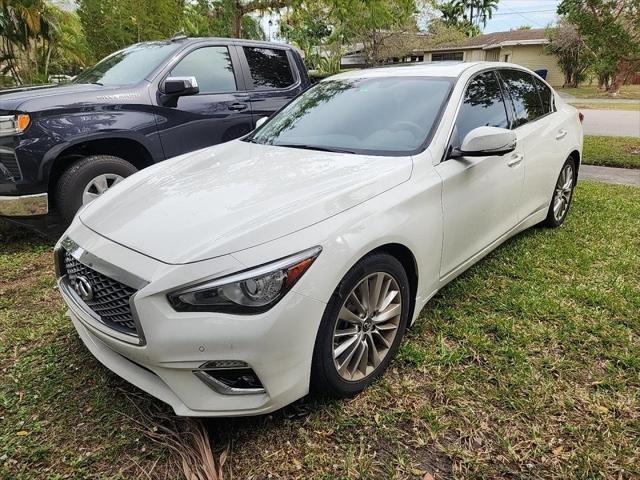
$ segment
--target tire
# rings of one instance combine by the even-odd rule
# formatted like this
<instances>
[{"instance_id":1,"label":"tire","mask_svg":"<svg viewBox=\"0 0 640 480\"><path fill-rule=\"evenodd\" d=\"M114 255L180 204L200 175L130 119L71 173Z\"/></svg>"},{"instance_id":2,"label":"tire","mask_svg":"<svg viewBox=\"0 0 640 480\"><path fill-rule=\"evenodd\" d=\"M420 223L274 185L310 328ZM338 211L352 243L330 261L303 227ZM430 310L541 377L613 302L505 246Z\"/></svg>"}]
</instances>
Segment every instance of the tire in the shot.
<instances>
[{"instance_id":1,"label":"tire","mask_svg":"<svg viewBox=\"0 0 640 480\"><path fill-rule=\"evenodd\" d=\"M411 296L407 275L401 263L394 257L385 253L374 253L363 258L347 273L336 289L325 310L316 339L313 355L310 390L316 394L337 398L354 396L371 384L384 372L395 355L407 326L410 308ZM375 316L366 315L364 319L354 312L363 313L351 294L361 295L365 278L368 286L375 292L375 285L382 280L378 305L383 305L385 296L382 292L388 280L387 299L394 290L400 294L400 300L395 295L388 307L384 308ZM344 346L351 338L355 338L353 345L357 345L351 360L347 361L350 350ZM376 324L376 318L381 319L399 305L400 313ZM353 323L345 322L344 317L349 317L350 321L357 319L361 322L360 327ZM352 312L353 316L341 314L343 306ZM397 325L395 335L391 338L391 325ZM367 364L363 367L364 361L356 362L361 353ZM380 347L381 353L373 352L372 347ZM339 365L347 363L341 374ZM351 369L357 364L355 373L351 375ZM377 357L378 363L376 367L374 353L378 353ZM354 329L357 333L343 334ZM366 310L363 300L360 305ZM341 335L334 338L334 332ZM334 357L340 350L344 352Z\"/></svg>"},{"instance_id":2,"label":"tire","mask_svg":"<svg viewBox=\"0 0 640 480\"><path fill-rule=\"evenodd\" d=\"M119 177L126 178L137 171L136 167L122 158L108 155L94 155L79 160L72 164L62 175L58 181L55 192L57 209L65 225L70 224L78 210L83 204L83 196L85 196L85 190L94 180L104 175L107 180L107 189L117 182ZM104 192L98 192L94 189L91 195L97 196Z\"/></svg>"},{"instance_id":3,"label":"tire","mask_svg":"<svg viewBox=\"0 0 640 480\"><path fill-rule=\"evenodd\" d=\"M557 180L554 189L546 219L542 222L543 226L551 228L556 228L563 224L566 218L573 199L573 192L576 182L576 167L575 160L570 157L564 163ZM555 210L557 205L560 205L559 211Z\"/></svg>"}]
</instances>

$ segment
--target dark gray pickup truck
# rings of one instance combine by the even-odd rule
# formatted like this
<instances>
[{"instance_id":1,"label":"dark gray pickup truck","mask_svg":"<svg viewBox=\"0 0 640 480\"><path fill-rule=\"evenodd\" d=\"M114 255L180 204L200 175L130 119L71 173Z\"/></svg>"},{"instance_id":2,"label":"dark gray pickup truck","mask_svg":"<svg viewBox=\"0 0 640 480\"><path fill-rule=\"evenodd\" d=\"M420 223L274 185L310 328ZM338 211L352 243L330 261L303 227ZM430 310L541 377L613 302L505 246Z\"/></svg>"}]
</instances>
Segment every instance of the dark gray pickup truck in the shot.
<instances>
[{"instance_id":1,"label":"dark gray pickup truck","mask_svg":"<svg viewBox=\"0 0 640 480\"><path fill-rule=\"evenodd\" d=\"M0 91L0 216L11 217L41 216L55 209L67 224L80 207L128 175L164 159L243 136L252 130L259 118L271 115L308 86L309 80L302 60L297 51L285 45L233 39L179 37L170 40L140 43L112 54L65 85L19 88Z\"/></svg>"}]
</instances>

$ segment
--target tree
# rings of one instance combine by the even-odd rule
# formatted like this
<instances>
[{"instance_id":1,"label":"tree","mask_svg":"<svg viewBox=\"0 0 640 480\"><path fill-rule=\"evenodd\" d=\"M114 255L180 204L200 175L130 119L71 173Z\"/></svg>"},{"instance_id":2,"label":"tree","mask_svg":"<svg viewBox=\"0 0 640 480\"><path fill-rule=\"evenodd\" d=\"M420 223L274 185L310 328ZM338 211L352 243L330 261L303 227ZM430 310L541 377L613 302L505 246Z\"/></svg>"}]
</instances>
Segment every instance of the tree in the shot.
<instances>
[{"instance_id":1,"label":"tree","mask_svg":"<svg viewBox=\"0 0 640 480\"><path fill-rule=\"evenodd\" d=\"M607 90L609 94L616 95L619 91L626 78L640 68L640 0L563 0L558 7L558 13L565 16L568 21L575 25L586 46L590 49L596 60L595 68L601 80L611 76L611 82L608 86Z\"/></svg>"},{"instance_id":2,"label":"tree","mask_svg":"<svg viewBox=\"0 0 640 480\"><path fill-rule=\"evenodd\" d=\"M70 66L82 65L84 61L84 53L79 42L72 41L69 37L70 29L76 19L74 14L62 10L41 0L0 0L0 62L2 74L10 74L16 84L26 84L47 82L51 65L65 62Z\"/></svg>"},{"instance_id":3,"label":"tree","mask_svg":"<svg viewBox=\"0 0 640 480\"><path fill-rule=\"evenodd\" d=\"M390 58L401 57L411 52L415 45L415 34L417 30L416 14L417 10L415 0L321 0L312 2L298 1L288 10L281 25L281 35L298 46L304 52L308 67L317 67L329 74L339 70L340 59L349 47L361 47L366 65L373 65L381 63Z\"/></svg>"},{"instance_id":4,"label":"tree","mask_svg":"<svg viewBox=\"0 0 640 480\"><path fill-rule=\"evenodd\" d=\"M90 46L96 60L134 43L171 37L179 31L183 18L184 0L79 0L78 12L87 41Z\"/></svg>"},{"instance_id":5,"label":"tree","mask_svg":"<svg viewBox=\"0 0 640 480\"><path fill-rule=\"evenodd\" d=\"M585 72L589 69L595 59L593 53L589 50L580 34L575 26L567 22L566 19L562 19L557 27L548 29L547 33L549 40L546 50L557 57L559 65L565 77L564 86L574 88L578 86L585 76Z\"/></svg>"},{"instance_id":6,"label":"tree","mask_svg":"<svg viewBox=\"0 0 640 480\"><path fill-rule=\"evenodd\" d=\"M450 0L437 6L442 14L443 20L447 26L454 27L464 30L468 36L473 36L479 34L482 28L486 26L488 19L492 18L493 11L497 9L498 4L498 0Z\"/></svg>"},{"instance_id":7,"label":"tree","mask_svg":"<svg viewBox=\"0 0 640 480\"><path fill-rule=\"evenodd\" d=\"M182 30L187 34L191 36L207 36L230 37L237 36L236 27L236 2L233 0L215 1L209 0L198 0L195 2L186 4L184 12ZM258 19L250 15L243 15L241 19L240 34L245 38L264 40L265 36Z\"/></svg>"}]
</instances>

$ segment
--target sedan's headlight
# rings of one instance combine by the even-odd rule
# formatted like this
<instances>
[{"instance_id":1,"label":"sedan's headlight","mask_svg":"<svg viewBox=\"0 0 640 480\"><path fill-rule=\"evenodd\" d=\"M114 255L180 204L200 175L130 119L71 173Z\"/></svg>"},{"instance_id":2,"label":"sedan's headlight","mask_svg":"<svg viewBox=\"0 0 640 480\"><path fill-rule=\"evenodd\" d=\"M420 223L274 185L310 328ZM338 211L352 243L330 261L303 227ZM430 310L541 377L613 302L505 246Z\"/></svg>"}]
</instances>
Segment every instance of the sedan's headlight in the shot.
<instances>
[{"instance_id":1,"label":"sedan's headlight","mask_svg":"<svg viewBox=\"0 0 640 480\"><path fill-rule=\"evenodd\" d=\"M0 136L5 136L18 134L24 132L29 125L31 121L30 116L24 112L20 114L14 115L0 116Z\"/></svg>"},{"instance_id":2,"label":"sedan's headlight","mask_svg":"<svg viewBox=\"0 0 640 480\"><path fill-rule=\"evenodd\" d=\"M201 311L222 312L242 314L253 314L266 311L278 302L293 286L311 265L321 252L321 247L315 247L299 253L255 268L217 279L169 294L167 298L176 311Z\"/></svg>"}]
</instances>

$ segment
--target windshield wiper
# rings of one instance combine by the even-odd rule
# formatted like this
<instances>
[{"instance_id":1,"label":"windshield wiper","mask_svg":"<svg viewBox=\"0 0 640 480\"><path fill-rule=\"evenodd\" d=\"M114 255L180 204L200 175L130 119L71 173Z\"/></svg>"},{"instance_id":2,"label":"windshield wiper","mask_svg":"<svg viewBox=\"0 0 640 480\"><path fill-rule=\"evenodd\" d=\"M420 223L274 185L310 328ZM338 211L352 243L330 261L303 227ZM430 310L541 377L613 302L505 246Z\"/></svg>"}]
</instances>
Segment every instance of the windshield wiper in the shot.
<instances>
[{"instance_id":1,"label":"windshield wiper","mask_svg":"<svg viewBox=\"0 0 640 480\"><path fill-rule=\"evenodd\" d=\"M337 153L342 153L355 154L356 152L346 149L339 148L333 147L326 147L313 145L299 144L295 144L272 144L276 146L288 148L297 148L310 150L323 151Z\"/></svg>"}]
</instances>

